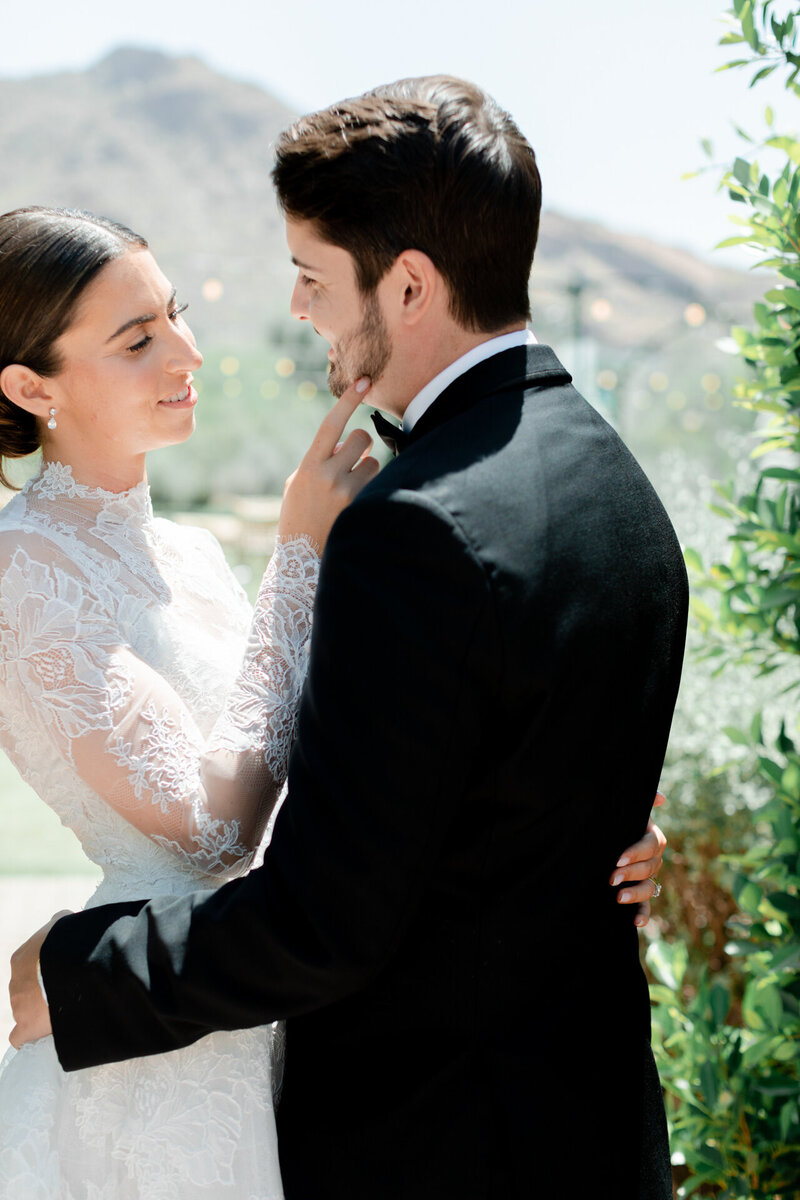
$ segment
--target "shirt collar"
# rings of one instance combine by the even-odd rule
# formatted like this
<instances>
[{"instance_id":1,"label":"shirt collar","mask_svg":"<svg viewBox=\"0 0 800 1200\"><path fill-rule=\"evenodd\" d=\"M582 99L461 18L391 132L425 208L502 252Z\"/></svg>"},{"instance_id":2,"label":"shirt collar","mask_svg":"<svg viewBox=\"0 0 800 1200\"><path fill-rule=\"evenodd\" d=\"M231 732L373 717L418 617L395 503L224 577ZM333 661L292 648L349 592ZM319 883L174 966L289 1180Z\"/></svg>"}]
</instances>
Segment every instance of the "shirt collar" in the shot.
<instances>
[{"instance_id":1,"label":"shirt collar","mask_svg":"<svg viewBox=\"0 0 800 1200\"><path fill-rule=\"evenodd\" d=\"M408 434L423 414L452 382L472 367L498 353L515 347L536 344L537 340L530 330L524 329L490 338L476 346L450 364L430 381L414 398L406 409L400 427Z\"/></svg>"}]
</instances>

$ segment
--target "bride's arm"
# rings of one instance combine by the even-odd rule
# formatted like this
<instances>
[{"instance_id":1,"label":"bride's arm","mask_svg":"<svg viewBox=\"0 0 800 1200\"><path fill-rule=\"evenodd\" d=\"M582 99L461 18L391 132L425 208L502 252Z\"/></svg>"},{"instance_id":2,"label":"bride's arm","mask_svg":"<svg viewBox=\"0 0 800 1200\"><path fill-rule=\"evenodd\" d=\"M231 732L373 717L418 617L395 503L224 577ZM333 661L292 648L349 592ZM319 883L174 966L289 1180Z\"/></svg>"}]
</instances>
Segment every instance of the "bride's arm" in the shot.
<instances>
[{"instance_id":1,"label":"bride's arm","mask_svg":"<svg viewBox=\"0 0 800 1200\"><path fill-rule=\"evenodd\" d=\"M70 564L44 560L43 549L26 537L0 578L0 707L4 715L3 744L27 774L54 749L93 791L143 833L205 872L215 872L249 861L285 777L296 712L303 681L319 559L315 549L299 538L278 546L261 585L245 657L223 710L208 740L202 736L188 708L166 680L120 641L117 626Z\"/></svg>"},{"instance_id":2,"label":"bride's arm","mask_svg":"<svg viewBox=\"0 0 800 1200\"><path fill-rule=\"evenodd\" d=\"M245 657L221 714L207 740L201 734L191 714L167 681L125 646L81 645L81 659L91 662L90 677L78 679L74 668L56 675L51 665L57 655L63 664L71 661L72 645L59 645L40 660L40 671L58 686L42 688L37 700L43 716L52 714L57 743L83 781L140 831L199 870L215 873L249 863L284 781L295 730L296 713L305 675L313 605L320 555L308 540L296 537L278 544L259 591ZM80 704L94 727L73 738L68 723L60 713Z\"/></svg>"},{"instance_id":3,"label":"bride's arm","mask_svg":"<svg viewBox=\"0 0 800 1200\"><path fill-rule=\"evenodd\" d=\"M314 542L323 541L335 516L377 468L361 458L368 436L359 430L335 453L336 444L355 402L348 396L328 415L315 442L287 489L278 544L261 585L243 664L210 738L204 739L189 711L167 681L121 642L114 620L91 594L72 564L54 562L51 547L18 547L0 581L0 709L17 717L9 722L11 738L35 738L55 747L88 786L143 833L203 872L213 873L249 863L285 778L305 671L319 558Z\"/></svg>"}]
</instances>

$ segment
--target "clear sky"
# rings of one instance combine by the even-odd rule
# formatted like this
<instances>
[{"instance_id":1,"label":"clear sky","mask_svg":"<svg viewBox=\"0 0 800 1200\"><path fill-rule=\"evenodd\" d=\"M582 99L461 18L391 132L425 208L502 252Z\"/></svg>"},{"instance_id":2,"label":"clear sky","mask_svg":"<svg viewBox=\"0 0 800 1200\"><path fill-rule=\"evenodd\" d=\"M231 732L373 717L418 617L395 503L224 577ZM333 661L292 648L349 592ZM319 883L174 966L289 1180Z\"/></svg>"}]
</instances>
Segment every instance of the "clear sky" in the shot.
<instances>
[{"instance_id":1,"label":"clear sky","mask_svg":"<svg viewBox=\"0 0 800 1200\"><path fill-rule=\"evenodd\" d=\"M0 78L85 67L118 45L133 44L197 55L226 74L258 83L301 112L401 76L444 71L474 79L509 108L538 152L547 206L707 253L716 241L735 232L725 219L731 204L716 195L711 177L681 183L680 176L703 162L698 139L711 136L723 161L738 150L732 120L761 136L763 108L772 102L781 132L793 131L800 115L800 105L771 80L751 91L741 70L715 75L714 69L733 55L717 47L727 0L458 0L335 0L283 0L138 0L134 5L104 0L14 2L4 7L0 35Z\"/></svg>"}]
</instances>

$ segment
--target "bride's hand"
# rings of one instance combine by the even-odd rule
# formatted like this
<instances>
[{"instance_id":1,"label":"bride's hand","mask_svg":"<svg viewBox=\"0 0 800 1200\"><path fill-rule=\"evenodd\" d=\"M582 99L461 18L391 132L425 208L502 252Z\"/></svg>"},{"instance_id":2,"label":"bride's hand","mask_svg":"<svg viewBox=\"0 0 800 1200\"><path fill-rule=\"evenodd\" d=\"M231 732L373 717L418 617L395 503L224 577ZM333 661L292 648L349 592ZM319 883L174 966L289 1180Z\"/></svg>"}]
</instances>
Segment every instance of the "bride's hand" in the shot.
<instances>
[{"instance_id":1,"label":"bride's hand","mask_svg":"<svg viewBox=\"0 0 800 1200\"><path fill-rule=\"evenodd\" d=\"M309 536L322 550L335 519L357 494L379 471L378 461L367 456L373 440L365 430L356 429L340 444L346 424L363 399L371 383L363 377L345 392L324 418L310 448L293 474L287 479L278 526L278 537Z\"/></svg>"},{"instance_id":2,"label":"bride's hand","mask_svg":"<svg viewBox=\"0 0 800 1200\"><path fill-rule=\"evenodd\" d=\"M660 890L656 877L661 868L667 840L660 828L650 818L644 837L623 852L609 882L616 887L626 882L631 885L618 892L617 901L621 904L631 904L639 906L633 923L640 928L647 924L650 916L650 902ZM666 797L657 791L653 807L662 807L666 802Z\"/></svg>"}]
</instances>

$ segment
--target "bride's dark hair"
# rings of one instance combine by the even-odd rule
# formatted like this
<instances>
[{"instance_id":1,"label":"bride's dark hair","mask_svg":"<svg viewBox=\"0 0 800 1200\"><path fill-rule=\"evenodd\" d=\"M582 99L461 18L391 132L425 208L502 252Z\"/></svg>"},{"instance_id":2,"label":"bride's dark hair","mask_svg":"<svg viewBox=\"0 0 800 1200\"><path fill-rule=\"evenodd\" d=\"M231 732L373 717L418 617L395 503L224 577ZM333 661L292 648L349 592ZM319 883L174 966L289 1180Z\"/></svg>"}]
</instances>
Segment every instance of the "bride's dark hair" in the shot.
<instances>
[{"instance_id":1,"label":"bride's dark hair","mask_svg":"<svg viewBox=\"0 0 800 1200\"><path fill-rule=\"evenodd\" d=\"M133 248L147 248L147 241L123 225L85 211L40 206L23 208L0 215L0 371L10 364L22 364L44 378L58 373L61 365L53 344L69 327L82 292L108 262L120 257ZM0 483L13 488L5 473L5 459L24 457L41 446L41 429L37 418L15 404L0 391Z\"/></svg>"}]
</instances>

